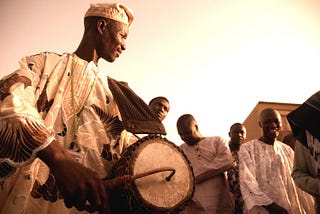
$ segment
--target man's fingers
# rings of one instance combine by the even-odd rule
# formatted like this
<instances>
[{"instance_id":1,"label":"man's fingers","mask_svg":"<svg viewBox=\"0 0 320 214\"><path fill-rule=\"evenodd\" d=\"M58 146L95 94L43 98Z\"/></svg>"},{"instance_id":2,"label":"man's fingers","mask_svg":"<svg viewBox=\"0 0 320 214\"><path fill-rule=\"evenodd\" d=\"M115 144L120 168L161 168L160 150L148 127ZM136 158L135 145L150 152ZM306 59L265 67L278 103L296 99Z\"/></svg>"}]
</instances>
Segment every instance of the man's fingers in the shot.
<instances>
[{"instance_id":1,"label":"man's fingers","mask_svg":"<svg viewBox=\"0 0 320 214\"><path fill-rule=\"evenodd\" d=\"M72 208L73 207L73 203L71 199L70 198L65 196L64 199L65 206L68 208Z\"/></svg>"},{"instance_id":2,"label":"man's fingers","mask_svg":"<svg viewBox=\"0 0 320 214\"><path fill-rule=\"evenodd\" d=\"M81 192L75 196L75 206L79 211L83 211L86 207L86 192L82 191L84 192Z\"/></svg>"},{"instance_id":3,"label":"man's fingers","mask_svg":"<svg viewBox=\"0 0 320 214\"><path fill-rule=\"evenodd\" d=\"M90 213L92 213L98 210L96 206L94 205L88 204L90 205L87 205L85 206L85 210Z\"/></svg>"},{"instance_id":4,"label":"man's fingers","mask_svg":"<svg viewBox=\"0 0 320 214\"><path fill-rule=\"evenodd\" d=\"M69 182L63 182L66 181L61 178L65 178L57 173L57 184L62 195L64 199L65 206L68 208L74 207L80 211L86 210L89 212L100 211L106 213L109 203L107 196L106 189L104 185L104 181L101 179L97 173L73 161L72 162L74 166L70 172L68 171L71 176L69 176ZM72 176L80 172L81 176Z\"/></svg>"},{"instance_id":5,"label":"man's fingers","mask_svg":"<svg viewBox=\"0 0 320 214\"><path fill-rule=\"evenodd\" d=\"M97 209L101 210L99 211L105 213L108 207L109 207L109 203L106 190L104 184L102 180L98 180L89 192L89 196L88 200L91 205L93 205L89 208L91 209L94 207Z\"/></svg>"},{"instance_id":6,"label":"man's fingers","mask_svg":"<svg viewBox=\"0 0 320 214\"><path fill-rule=\"evenodd\" d=\"M100 182L102 191L101 189L100 194L100 196L102 204L101 203L101 208L103 213L109 213L106 211L110 208L109 197L108 192L107 192L103 181Z\"/></svg>"}]
</instances>

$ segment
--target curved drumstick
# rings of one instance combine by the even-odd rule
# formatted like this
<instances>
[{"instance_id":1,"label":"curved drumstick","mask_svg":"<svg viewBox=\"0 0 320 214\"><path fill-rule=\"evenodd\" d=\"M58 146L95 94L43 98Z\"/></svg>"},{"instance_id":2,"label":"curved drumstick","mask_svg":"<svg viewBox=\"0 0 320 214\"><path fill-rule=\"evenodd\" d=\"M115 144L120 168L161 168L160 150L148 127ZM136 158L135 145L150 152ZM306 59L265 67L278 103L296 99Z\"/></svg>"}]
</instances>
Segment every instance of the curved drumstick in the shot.
<instances>
[{"instance_id":1,"label":"curved drumstick","mask_svg":"<svg viewBox=\"0 0 320 214\"><path fill-rule=\"evenodd\" d=\"M176 170L174 168L168 167L164 167L156 169L141 173L137 174L133 176L132 177L133 180L137 179L153 174L166 171L171 171L171 173L166 177L166 181L170 181L172 177L175 173Z\"/></svg>"},{"instance_id":2,"label":"curved drumstick","mask_svg":"<svg viewBox=\"0 0 320 214\"><path fill-rule=\"evenodd\" d=\"M131 181L153 174L166 171L171 171L171 172L166 178L165 177L166 181L170 181L176 170L172 168L168 167L164 167L160 168L137 174L133 176L129 175L125 175L104 181L105 185L108 190L114 190L120 187L128 185Z\"/></svg>"}]
</instances>

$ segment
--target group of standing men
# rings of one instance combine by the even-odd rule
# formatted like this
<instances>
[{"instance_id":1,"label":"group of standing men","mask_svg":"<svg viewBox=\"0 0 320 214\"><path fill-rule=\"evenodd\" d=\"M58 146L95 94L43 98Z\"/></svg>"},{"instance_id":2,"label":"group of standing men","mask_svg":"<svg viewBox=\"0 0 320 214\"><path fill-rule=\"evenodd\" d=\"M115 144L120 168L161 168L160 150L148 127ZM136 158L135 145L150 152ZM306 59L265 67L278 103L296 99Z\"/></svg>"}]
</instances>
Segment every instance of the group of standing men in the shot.
<instances>
[{"instance_id":1,"label":"group of standing men","mask_svg":"<svg viewBox=\"0 0 320 214\"><path fill-rule=\"evenodd\" d=\"M61 55L48 52L22 58L18 70L0 80L0 213L68 213L91 212L108 213L109 209L107 189L113 189L112 185L126 185L127 180L108 182L102 179L107 177L106 160L115 160L124 148L131 145L131 141L118 141L123 130L118 106L110 89L106 71L98 69L98 61L101 57L109 62L114 62L126 48L126 41L130 26L134 18L131 10L123 4L98 3L91 5L85 15L84 22L85 30L81 41L75 52ZM206 137L202 136L195 118L189 114L182 115L177 122L177 131L185 143L180 146L189 159L194 171L196 185L193 198L181 212L190 213L262 213L313 213L313 199L294 185L291 175L293 164L293 150L276 139L281 128L281 120L278 112L272 109L266 109L261 114L259 123L263 131L262 137L240 145L245 139L246 129L240 124L236 124L230 128L230 144L220 137ZM157 116L159 121L163 120L169 110L169 101L161 97L150 102L150 107ZM311 133L306 136L314 142L319 138ZM305 186L300 175L296 177L302 189ZM315 180L320 173L312 175Z\"/></svg>"},{"instance_id":2,"label":"group of standing men","mask_svg":"<svg viewBox=\"0 0 320 214\"><path fill-rule=\"evenodd\" d=\"M300 189L295 183L291 175L293 173L294 153L293 149L289 146L277 140L281 129L281 117L278 111L274 109L268 108L261 111L258 123L262 130L262 135L259 139L255 139L245 142L246 134L246 129L242 124L238 123L233 124L230 128L229 134L230 138L229 144L224 141L221 137L204 137L200 134L198 125L194 117L188 114L182 116L178 119L177 126L178 132L182 139L185 143L180 146L189 159L193 168L196 179L196 184L195 193L191 203L188 204L182 213L270 213L280 214L295 213L305 214L316 213L314 201L313 197Z\"/></svg>"}]
</instances>

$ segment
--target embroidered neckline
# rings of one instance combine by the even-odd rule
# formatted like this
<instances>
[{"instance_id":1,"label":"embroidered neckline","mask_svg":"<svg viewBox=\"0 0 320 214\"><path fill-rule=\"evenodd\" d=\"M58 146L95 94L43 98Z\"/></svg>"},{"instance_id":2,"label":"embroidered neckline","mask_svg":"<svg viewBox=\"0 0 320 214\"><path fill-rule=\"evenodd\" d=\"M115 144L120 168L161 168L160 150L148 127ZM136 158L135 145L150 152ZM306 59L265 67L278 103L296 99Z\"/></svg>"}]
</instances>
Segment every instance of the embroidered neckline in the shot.
<instances>
[{"instance_id":1,"label":"embroidered neckline","mask_svg":"<svg viewBox=\"0 0 320 214\"><path fill-rule=\"evenodd\" d=\"M74 130L74 137L75 139L80 125L81 117L80 119L77 113L76 99L75 90L75 82L74 78L75 74L74 75L75 69L75 62L81 60L74 52L71 57L72 57L71 74L71 95L72 109L72 113L74 120L73 126ZM97 73L95 75L94 79L89 87L90 88L88 93L86 97L85 98L83 104L86 101L92 92L98 76L99 74L99 69L97 69ZM86 66L86 70L87 68L90 63L89 62Z\"/></svg>"}]
</instances>

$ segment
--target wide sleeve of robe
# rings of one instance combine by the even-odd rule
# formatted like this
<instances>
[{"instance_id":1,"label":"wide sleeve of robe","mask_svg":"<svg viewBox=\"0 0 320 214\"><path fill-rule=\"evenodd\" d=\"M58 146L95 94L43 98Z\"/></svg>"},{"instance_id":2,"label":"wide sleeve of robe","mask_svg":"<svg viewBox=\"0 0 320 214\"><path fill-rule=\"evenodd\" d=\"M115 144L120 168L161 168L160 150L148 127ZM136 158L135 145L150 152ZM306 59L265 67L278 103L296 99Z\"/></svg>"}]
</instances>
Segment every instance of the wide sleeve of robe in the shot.
<instances>
[{"instance_id":1,"label":"wide sleeve of robe","mask_svg":"<svg viewBox=\"0 0 320 214\"><path fill-rule=\"evenodd\" d=\"M53 141L53 136L44 124L37 102L40 95L44 88L43 80L46 75L43 71L46 66L46 58L48 53L42 53L44 54L35 55L31 57L25 57L20 60L20 68L11 74L0 80L0 180L4 179L14 172L16 168L24 166L32 162L36 157L37 152L43 149Z\"/></svg>"}]
</instances>

